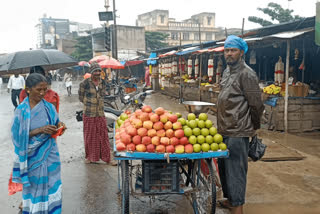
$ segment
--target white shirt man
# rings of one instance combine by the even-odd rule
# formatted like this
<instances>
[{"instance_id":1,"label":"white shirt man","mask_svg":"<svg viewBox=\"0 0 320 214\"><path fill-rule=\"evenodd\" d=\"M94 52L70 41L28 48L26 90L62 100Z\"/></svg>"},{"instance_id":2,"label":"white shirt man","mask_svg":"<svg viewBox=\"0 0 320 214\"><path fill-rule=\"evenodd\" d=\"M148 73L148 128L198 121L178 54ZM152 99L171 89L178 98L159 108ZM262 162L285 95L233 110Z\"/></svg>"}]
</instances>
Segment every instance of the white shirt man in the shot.
<instances>
[{"instance_id":1,"label":"white shirt man","mask_svg":"<svg viewBox=\"0 0 320 214\"><path fill-rule=\"evenodd\" d=\"M10 76L10 78L7 86L8 90L8 94L9 93L11 88L11 98L12 102L15 107L15 109L18 105L17 98L19 101L19 96L21 91L25 86L25 82L24 78L20 75L18 74L17 74Z\"/></svg>"}]
</instances>

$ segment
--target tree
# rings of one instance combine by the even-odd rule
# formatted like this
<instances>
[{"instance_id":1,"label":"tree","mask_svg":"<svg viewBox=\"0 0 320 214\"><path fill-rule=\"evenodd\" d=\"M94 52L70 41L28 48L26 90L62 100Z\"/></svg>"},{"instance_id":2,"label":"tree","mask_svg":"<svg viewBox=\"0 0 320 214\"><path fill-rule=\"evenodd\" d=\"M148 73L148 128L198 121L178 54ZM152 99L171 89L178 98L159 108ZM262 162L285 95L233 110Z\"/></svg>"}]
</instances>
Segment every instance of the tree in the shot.
<instances>
[{"instance_id":1,"label":"tree","mask_svg":"<svg viewBox=\"0 0 320 214\"><path fill-rule=\"evenodd\" d=\"M149 51L162 48L169 46L168 45L165 41L169 35L161 32L152 32L146 31L145 34L146 45L147 51Z\"/></svg>"},{"instance_id":2,"label":"tree","mask_svg":"<svg viewBox=\"0 0 320 214\"><path fill-rule=\"evenodd\" d=\"M304 18L297 15L292 15L293 11L294 10L285 9L281 7L282 6L278 4L273 2L270 2L267 7L268 8L257 8L257 10L261 11L265 14L269 16L271 19L272 21L271 21L266 20L259 17L253 16L249 16L248 19L250 21L261 25L262 26L266 26L274 24L277 24L273 22L271 22L277 20L279 24L280 23L281 23L298 20Z\"/></svg>"},{"instance_id":3,"label":"tree","mask_svg":"<svg viewBox=\"0 0 320 214\"><path fill-rule=\"evenodd\" d=\"M92 48L92 39L90 34L89 36L79 37L76 38L77 42L75 46L75 51L70 55L72 56L79 61L88 61L93 57Z\"/></svg>"}]
</instances>

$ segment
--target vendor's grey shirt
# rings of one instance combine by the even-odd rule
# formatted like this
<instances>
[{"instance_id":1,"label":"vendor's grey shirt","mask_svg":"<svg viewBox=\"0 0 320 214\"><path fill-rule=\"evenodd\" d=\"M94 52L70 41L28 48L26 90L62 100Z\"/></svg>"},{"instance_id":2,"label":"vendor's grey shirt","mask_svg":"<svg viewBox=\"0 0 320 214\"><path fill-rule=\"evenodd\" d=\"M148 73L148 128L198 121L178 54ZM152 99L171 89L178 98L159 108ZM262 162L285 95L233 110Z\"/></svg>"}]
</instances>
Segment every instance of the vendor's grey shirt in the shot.
<instances>
[{"instance_id":1,"label":"vendor's grey shirt","mask_svg":"<svg viewBox=\"0 0 320 214\"><path fill-rule=\"evenodd\" d=\"M235 137L249 137L254 135L256 130L260 128L260 121L264 108L261 98L261 94L256 73L242 60L234 66L228 66L226 70L224 71L221 83L221 90L218 97L217 107L218 113L217 121L218 125L218 132L224 136Z\"/></svg>"}]
</instances>

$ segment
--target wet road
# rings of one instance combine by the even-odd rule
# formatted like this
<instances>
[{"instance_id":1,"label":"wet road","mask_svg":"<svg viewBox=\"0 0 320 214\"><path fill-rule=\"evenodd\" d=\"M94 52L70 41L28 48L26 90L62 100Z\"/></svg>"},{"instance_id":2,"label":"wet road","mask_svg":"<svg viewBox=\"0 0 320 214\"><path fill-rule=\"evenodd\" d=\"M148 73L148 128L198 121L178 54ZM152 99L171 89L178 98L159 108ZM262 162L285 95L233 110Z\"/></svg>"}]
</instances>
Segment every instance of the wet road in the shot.
<instances>
[{"instance_id":1,"label":"wet road","mask_svg":"<svg viewBox=\"0 0 320 214\"><path fill-rule=\"evenodd\" d=\"M301 161L257 162L249 162L248 181L246 199L244 210L246 214L280 214L284 213L299 214L304 213L313 214L320 213L320 133L316 132L293 135L263 130L258 134L265 140L280 143L302 154L305 158ZM62 82L53 82L53 89L58 92L61 98L60 119L67 124L68 129L64 135L57 139L61 156L62 166L63 198L63 214L97 214L106 213L115 214L120 213L120 206L118 194L117 172L118 168L102 164L87 165L83 163L84 155L84 150L82 128L82 123L75 121L75 111L82 108L77 96L77 82L72 89L73 95L69 98ZM18 206L21 200L21 194L16 194L12 196L8 196L7 186L13 158L13 148L10 135L10 129L13 112L13 107L10 98L3 85L0 91L0 128L1 132L0 139L1 144L0 151L0 198L0 214L18 214ZM183 214L193 214L192 207L184 195L164 195L153 201L146 197L130 197L131 213L144 214L166 213ZM172 111L182 113L185 117L187 113L182 105L178 105L176 100L164 96L160 94L154 94L146 99L146 104L150 104L153 108L161 106ZM227 210L217 208L217 214L229 214ZM209 115L210 120L216 121L214 116Z\"/></svg>"},{"instance_id":2,"label":"wet road","mask_svg":"<svg viewBox=\"0 0 320 214\"><path fill-rule=\"evenodd\" d=\"M63 86L62 82L53 82L52 89L58 92L60 96L60 120L64 122L68 128L64 135L58 138L58 142L61 157L62 167L63 197L63 213L70 214L81 214L120 213L117 177L118 168L116 167L103 164L84 164L84 148L82 128L82 122L77 122L75 118L75 111L82 108L77 96L78 84L73 83L72 96L68 98L66 89ZM0 205L1 209L0 213L10 214L18 213L18 206L21 200L21 192L9 197L7 187L9 175L12 169L13 149L10 133L11 122L13 115L13 106L10 99L10 96L3 88L0 93L0 131L1 129L0 141L2 144L0 148L0 170L2 173L0 177ZM148 214L155 213L182 213L186 214L193 213L192 208L184 196L178 195L166 195L157 198L156 202L152 203L148 197L130 197L131 213L144 213ZM168 108L172 105L169 100L166 106L163 101L152 98L148 102L153 106L161 106ZM156 100L153 104L153 100Z\"/></svg>"}]
</instances>

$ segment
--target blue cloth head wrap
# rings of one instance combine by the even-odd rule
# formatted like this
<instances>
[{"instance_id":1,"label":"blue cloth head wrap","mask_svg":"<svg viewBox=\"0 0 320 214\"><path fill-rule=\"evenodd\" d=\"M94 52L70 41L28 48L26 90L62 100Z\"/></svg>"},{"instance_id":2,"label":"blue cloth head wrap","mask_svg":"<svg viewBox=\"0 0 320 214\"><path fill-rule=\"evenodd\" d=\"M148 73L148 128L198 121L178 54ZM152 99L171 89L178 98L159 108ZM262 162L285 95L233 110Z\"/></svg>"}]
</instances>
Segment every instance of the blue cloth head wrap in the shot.
<instances>
[{"instance_id":1,"label":"blue cloth head wrap","mask_svg":"<svg viewBox=\"0 0 320 214\"><path fill-rule=\"evenodd\" d=\"M237 48L244 51L245 54L248 50L248 46L246 42L241 38L234 35L230 35L230 37L229 35L225 41L224 46L224 48Z\"/></svg>"}]
</instances>

